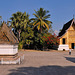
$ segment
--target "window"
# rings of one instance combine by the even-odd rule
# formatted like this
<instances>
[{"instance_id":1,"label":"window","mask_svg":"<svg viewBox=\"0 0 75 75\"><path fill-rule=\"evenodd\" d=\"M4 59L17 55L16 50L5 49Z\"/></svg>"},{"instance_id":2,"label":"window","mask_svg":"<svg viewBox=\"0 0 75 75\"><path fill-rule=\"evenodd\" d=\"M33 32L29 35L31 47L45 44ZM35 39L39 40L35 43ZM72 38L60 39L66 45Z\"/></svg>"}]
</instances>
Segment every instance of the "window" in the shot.
<instances>
[{"instance_id":1,"label":"window","mask_svg":"<svg viewBox=\"0 0 75 75\"><path fill-rule=\"evenodd\" d=\"M62 44L65 44L65 38L63 38Z\"/></svg>"}]
</instances>

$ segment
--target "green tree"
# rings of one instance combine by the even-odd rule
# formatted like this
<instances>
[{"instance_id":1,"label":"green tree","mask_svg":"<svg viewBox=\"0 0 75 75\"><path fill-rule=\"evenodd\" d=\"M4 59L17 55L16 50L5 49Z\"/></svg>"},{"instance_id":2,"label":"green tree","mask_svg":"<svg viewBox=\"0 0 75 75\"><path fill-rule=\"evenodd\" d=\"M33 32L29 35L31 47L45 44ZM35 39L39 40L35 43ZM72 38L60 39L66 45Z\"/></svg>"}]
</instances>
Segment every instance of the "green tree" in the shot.
<instances>
[{"instance_id":1,"label":"green tree","mask_svg":"<svg viewBox=\"0 0 75 75\"><path fill-rule=\"evenodd\" d=\"M13 16L9 19L11 19L11 24L12 28L14 28L15 35L16 33L19 34L18 38L20 42L20 35L23 28L25 29L28 23L29 19L29 15L27 14L25 13L27 12L21 13L23 12L17 12L11 15Z\"/></svg>"},{"instance_id":2,"label":"green tree","mask_svg":"<svg viewBox=\"0 0 75 75\"><path fill-rule=\"evenodd\" d=\"M42 32L42 29L43 31L46 29L48 29L49 30L50 27L51 27L51 24L52 22L51 21L47 20L48 18L50 18L50 14L46 14L50 12L45 10L43 8L41 8L38 11L34 10L36 12L33 14L36 17L31 19L32 20L32 24L34 26L34 28L37 27L38 30L40 30L40 32ZM43 30L44 29L44 30Z\"/></svg>"},{"instance_id":3,"label":"green tree","mask_svg":"<svg viewBox=\"0 0 75 75\"><path fill-rule=\"evenodd\" d=\"M34 38L34 45L39 44L37 45L41 46L42 39L41 38L44 34L45 32L46 34L51 27L51 23L53 23L47 19L50 18L50 14L49 13L48 15L49 11L47 11L42 8L40 8L40 9L36 11L37 10L34 10L35 12L33 15L36 17L29 20L31 20L31 24L33 25L34 33L35 38L34 36L35 40ZM40 46L40 48L41 48L41 47Z\"/></svg>"},{"instance_id":4,"label":"green tree","mask_svg":"<svg viewBox=\"0 0 75 75\"><path fill-rule=\"evenodd\" d=\"M27 28L26 26L26 29L22 31L21 36L21 42L19 42L23 45L21 45L22 49L24 44L24 46L27 45L29 49L29 45L32 44L33 44L34 31L32 29L31 27L30 29L29 25Z\"/></svg>"}]
</instances>

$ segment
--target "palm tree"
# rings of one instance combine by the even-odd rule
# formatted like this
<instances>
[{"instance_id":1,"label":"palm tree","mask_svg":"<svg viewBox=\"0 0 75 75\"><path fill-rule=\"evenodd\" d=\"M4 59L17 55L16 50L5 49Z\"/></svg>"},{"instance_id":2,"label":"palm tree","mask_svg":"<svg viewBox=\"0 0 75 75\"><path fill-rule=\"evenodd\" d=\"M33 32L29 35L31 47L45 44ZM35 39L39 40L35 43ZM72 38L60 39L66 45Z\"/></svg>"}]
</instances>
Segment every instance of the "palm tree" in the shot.
<instances>
[{"instance_id":1,"label":"palm tree","mask_svg":"<svg viewBox=\"0 0 75 75\"><path fill-rule=\"evenodd\" d=\"M50 12L48 11L47 11L42 8L41 7L38 11L34 10L35 12L33 15L36 17L31 19L32 21L33 26L34 24L34 28L37 27L38 31L39 29L41 33L42 31L43 27L44 29L48 29L49 31L49 27L52 25L50 25L52 22L46 19L50 18L50 14L46 14Z\"/></svg>"},{"instance_id":2,"label":"palm tree","mask_svg":"<svg viewBox=\"0 0 75 75\"><path fill-rule=\"evenodd\" d=\"M11 19L11 23L12 29L13 27L15 31L18 32L19 35L18 38L20 42L20 34L23 27L25 29L28 23L29 20L29 16L30 15L26 14L26 12L22 13L23 12L17 12L11 15L13 16L9 19Z\"/></svg>"}]
</instances>

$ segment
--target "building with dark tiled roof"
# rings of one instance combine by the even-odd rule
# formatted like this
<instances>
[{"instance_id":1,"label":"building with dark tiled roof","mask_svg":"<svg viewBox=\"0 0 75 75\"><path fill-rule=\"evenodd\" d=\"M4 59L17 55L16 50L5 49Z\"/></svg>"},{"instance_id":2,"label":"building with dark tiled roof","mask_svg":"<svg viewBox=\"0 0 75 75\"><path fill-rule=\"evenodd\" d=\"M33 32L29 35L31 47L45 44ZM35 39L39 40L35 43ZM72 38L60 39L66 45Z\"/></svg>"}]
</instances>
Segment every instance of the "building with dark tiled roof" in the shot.
<instances>
[{"instance_id":1,"label":"building with dark tiled roof","mask_svg":"<svg viewBox=\"0 0 75 75\"><path fill-rule=\"evenodd\" d=\"M74 18L72 19L68 22L65 24L64 25L60 33L59 32L60 44L58 50L69 50L69 48L74 49L75 47L75 25Z\"/></svg>"}]
</instances>

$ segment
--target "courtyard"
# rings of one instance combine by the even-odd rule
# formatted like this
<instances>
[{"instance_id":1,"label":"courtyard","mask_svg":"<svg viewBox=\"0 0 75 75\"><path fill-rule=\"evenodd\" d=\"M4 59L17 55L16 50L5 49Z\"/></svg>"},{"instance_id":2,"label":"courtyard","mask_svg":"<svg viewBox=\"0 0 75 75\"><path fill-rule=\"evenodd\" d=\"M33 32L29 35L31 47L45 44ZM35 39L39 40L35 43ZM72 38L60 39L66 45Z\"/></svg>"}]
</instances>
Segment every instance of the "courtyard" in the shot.
<instances>
[{"instance_id":1,"label":"courtyard","mask_svg":"<svg viewBox=\"0 0 75 75\"><path fill-rule=\"evenodd\" d=\"M31 51L33 50L29 51L31 50L27 51L28 50L24 51L20 51L19 54L24 54L24 59L21 63L19 66L19 64L15 65L0 65L0 75L75 75L75 51L73 50L71 55L70 56L68 51L53 51L55 50L51 51Z\"/></svg>"}]
</instances>

